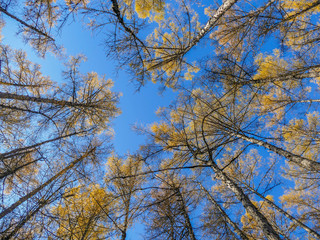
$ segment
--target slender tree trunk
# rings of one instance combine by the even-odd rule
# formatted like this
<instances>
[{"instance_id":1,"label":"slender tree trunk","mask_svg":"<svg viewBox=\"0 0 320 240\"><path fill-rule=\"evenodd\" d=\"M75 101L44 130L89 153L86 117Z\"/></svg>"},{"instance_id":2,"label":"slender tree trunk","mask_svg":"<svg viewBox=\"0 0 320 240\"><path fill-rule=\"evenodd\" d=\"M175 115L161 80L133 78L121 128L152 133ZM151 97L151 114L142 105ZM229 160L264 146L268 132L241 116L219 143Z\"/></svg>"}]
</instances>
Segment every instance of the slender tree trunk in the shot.
<instances>
[{"instance_id":1,"label":"slender tree trunk","mask_svg":"<svg viewBox=\"0 0 320 240\"><path fill-rule=\"evenodd\" d=\"M56 180L64 174L69 170L73 168L75 165L83 160L91 154L95 149L95 147L94 147L79 158L70 163L68 166L60 171L59 172L44 183L29 193L22 197L16 202L14 203L9 207L4 210L0 213L0 219L10 213L23 203L32 197L50 184L54 181Z\"/></svg>"},{"instance_id":2,"label":"slender tree trunk","mask_svg":"<svg viewBox=\"0 0 320 240\"><path fill-rule=\"evenodd\" d=\"M39 212L39 210L47 204L47 201L42 201L44 202L39 203L38 207L34 210L29 212L19 223L10 234L5 237L4 237L0 239L7 240L8 240L14 237L21 228L37 213Z\"/></svg>"},{"instance_id":3,"label":"slender tree trunk","mask_svg":"<svg viewBox=\"0 0 320 240\"><path fill-rule=\"evenodd\" d=\"M121 233L121 240L125 240L126 238L126 234L127 236L126 231L127 230L123 230Z\"/></svg>"},{"instance_id":4,"label":"slender tree trunk","mask_svg":"<svg viewBox=\"0 0 320 240\"><path fill-rule=\"evenodd\" d=\"M319 103L320 101L320 99L309 99L293 100L289 99L287 100L283 100L271 99L271 102L282 103L289 103L287 104L294 103L308 103L310 104L315 103Z\"/></svg>"},{"instance_id":5,"label":"slender tree trunk","mask_svg":"<svg viewBox=\"0 0 320 240\"><path fill-rule=\"evenodd\" d=\"M12 86L19 87L34 88L39 88L47 85L43 84L23 84L15 83L5 82L0 80L0 85Z\"/></svg>"},{"instance_id":6,"label":"slender tree trunk","mask_svg":"<svg viewBox=\"0 0 320 240\"><path fill-rule=\"evenodd\" d=\"M18 18L10 13L5 9L0 6L0 12L1 12L6 15L23 25L28 28L31 29L41 35L44 36L49 39L53 41L54 41L54 39L46 33L45 33L42 31L33 26L30 25L24 21Z\"/></svg>"},{"instance_id":7,"label":"slender tree trunk","mask_svg":"<svg viewBox=\"0 0 320 240\"><path fill-rule=\"evenodd\" d=\"M129 215L130 204L130 200L129 198L127 205L125 207L125 213L124 226L121 232L121 240L126 240L127 232L128 225ZM130 199L130 196L129 197Z\"/></svg>"},{"instance_id":8,"label":"slender tree trunk","mask_svg":"<svg viewBox=\"0 0 320 240\"><path fill-rule=\"evenodd\" d=\"M35 149L35 148L47 143L53 142L61 139L65 138L82 133L86 132L88 131L80 131L82 132L77 132L70 134L62 136L52 139L39 143L29 146L21 148L15 149L6 153L0 154L0 160L2 160L10 158L24 154L30 153L36 150ZM6 168L8 169L4 172L0 173L0 179L4 178L15 173L21 169L40 160L40 158L33 161L17 166L13 167L15 168L9 167Z\"/></svg>"},{"instance_id":9,"label":"slender tree trunk","mask_svg":"<svg viewBox=\"0 0 320 240\"><path fill-rule=\"evenodd\" d=\"M199 42L211 29L215 27L220 18L239 0L225 0L222 5L218 8L215 14L209 20L206 24L200 31L197 36L193 38L193 39L187 48L184 49L183 54L187 53L187 52Z\"/></svg>"},{"instance_id":10,"label":"slender tree trunk","mask_svg":"<svg viewBox=\"0 0 320 240\"><path fill-rule=\"evenodd\" d=\"M311 171L320 171L320 163L303 157L292 153L283 149L266 142L261 140L256 139L252 137L249 137L243 134L239 133L230 133L233 135L239 138L257 145L261 146L286 158L290 161L298 165Z\"/></svg>"},{"instance_id":11,"label":"slender tree trunk","mask_svg":"<svg viewBox=\"0 0 320 240\"><path fill-rule=\"evenodd\" d=\"M251 201L240 186L230 178L229 178L227 174L222 171L215 162L212 156L212 152L206 140L203 129L202 127L202 137L207 150L208 158L209 158L207 164L212 168L216 175L218 179L219 179L234 193L236 197L241 203L247 212L256 220L258 225L263 232L265 236L268 240L279 240L281 239L278 233L274 229L267 219L257 208ZM197 159L197 156L193 153L194 158ZM204 123L204 118L203 121Z\"/></svg>"},{"instance_id":12,"label":"slender tree trunk","mask_svg":"<svg viewBox=\"0 0 320 240\"><path fill-rule=\"evenodd\" d=\"M221 170L213 160L211 154L209 153L210 162L210 166L213 170L218 178L219 179L234 193L236 197L241 203L249 214L256 220L258 225L268 240L279 240L281 239L277 232L274 229L267 219L256 207L251 201L248 196L244 193L242 189Z\"/></svg>"},{"instance_id":13,"label":"slender tree trunk","mask_svg":"<svg viewBox=\"0 0 320 240\"><path fill-rule=\"evenodd\" d=\"M320 234L310 228L300 221L294 217L277 205L272 201L266 198L261 194L247 184L241 181L237 180L238 181L242 184L243 184L252 192L268 203L270 205L278 211L284 215L289 219L302 228L317 239L320 239Z\"/></svg>"},{"instance_id":14,"label":"slender tree trunk","mask_svg":"<svg viewBox=\"0 0 320 240\"><path fill-rule=\"evenodd\" d=\"M245 234L239 227L237 224L232 221L222 208L212 196L208 191L206 188L205 189L201 183L199 183L201 188L206 194L211 202L220 212L223 216L227 222L228 223L232 226L235 232L244 240L249 240L249 239Z\"/></svg>"},{"instance_id":15,"label":"slender tree trunk","mask_svg":"<svg viewBox=\"0 0 320 240\"><path fill-rule=\"evenodd\" d=\"M176 191L181 202L181 209L183 213L183 215L185 219L185 223L187 227L189 235L191 240L196 240L196 239L192 225L190 219L187 209L186 204L179 188L176 188L175 191Z\"/></svg>"},{"instance_id":16,"label":"slender tree trunk","mask_svg":"<svg viewBox=\"0 0 320 240\"><path fill-rule=\"evenodd\" d=\"M125 204L125 217L123 227L121 233L121 240L125 240L127 236L127 232L129 223L129 218L131 202L132 194L132 188L129 193L125 193L125 191L122 192L123 196L123 200Z\"/></svg>"},{"instance_id":17,"label":"slender tree trunk","mask_svg":"<svg viewBox=\"0 0 320 240\"><path fill-rule=\"evenodd\" d=\"M76 132L69 134L61 136L51 139L32 145L16 149L13 150L5 153L0 154L0 160L15 157L18 153L18 155L26 153L27 150L33 149L42 145L62 139L76 135L87 132L87 130L83 130L85 131Z\"/></svg>"},{"instance_id":18,"label":"slender tree trunk","mask_svg":"<svg viewBox=\"0 0 320 240\"><path fill-rule=\"evenodd\" d=\"M50 98L35 97L23 95L14 94L10 93L0 92L0 99L5 99L16 100L32 102L41 103L47 103L63 107L67 106L68 107L76 107L93 108L104 109L104 107L102 106L97 105L93 103L80 103L67 101L63 100L49 99Z\"/></svg>"},{"instance_id":19,"label":"slender tree trunk","mask_svg":"<svg viewBox=\"0 0 320 240\"><path fill-rule=\"evenodd\" d=\"M189 45L182 49L174 55L169 56L168 58L149 67L148 70L153 70L162 66L168 63L176 60L180 58L193 48L210 30L215 27L217 22L238 0L225 0L223 4L219 7L214 15L209 20L206 24L200 31L197 36L195 36L189 44Z\"/></svg>"},{"instance_id":20,"label":"slender tree trunk","mask_svg":"<svg viewBox=\"0 0 320 240\"><path fill-rule=\"evenodd\" d=\"M117 0L111 0L112 4L112 9L116 16L120 24L121 24L125 31L129 33L136 41L140 43L143 48L149 53L149 51L142 40L139 38L137 36L133 31L132 29L127 26L124 22L124 20L120 12L119 7ZM136 47L138 47L137 45Z\"/></svg>"},{"instance_id":21,"label":"slender tree trunk","mask_svg":"<svg viewBox=\"0 0 320 240\"><path fill-rule=\"evenodd\" d=\"M315 78L320 77L320 73L318 72L298 73L300 72L288 72L288 73L280 75L276 77L260 78L253 79L249 80L244 80L237 82L234 83L240 85L242 85L240 86L251 84L259 84L277 82L282 82L296 80L300 80L308 78Z\"/></svg>"}]
</instances>

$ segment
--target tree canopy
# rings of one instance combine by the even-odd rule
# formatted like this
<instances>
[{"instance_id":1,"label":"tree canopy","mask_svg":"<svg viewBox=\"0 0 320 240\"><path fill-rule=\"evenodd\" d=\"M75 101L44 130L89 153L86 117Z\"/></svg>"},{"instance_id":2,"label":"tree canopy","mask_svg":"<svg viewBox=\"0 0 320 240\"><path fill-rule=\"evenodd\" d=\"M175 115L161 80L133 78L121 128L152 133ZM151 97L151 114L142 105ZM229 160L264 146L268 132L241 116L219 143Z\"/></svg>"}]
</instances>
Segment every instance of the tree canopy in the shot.
<instances>
[{"instance_id":1,"label":"tree canopy","mask_svg":"<svg viewBox=\"0 0 320 240\"><path fill-rule=\"evenodd\" d=\"M320 83L319 34L320 0L265 0L253 1L231 0L218 1L160 0L77 0L67 1L17 0L0 3L0 30L9 20L18 23L17 33L44 61L49 53L65 61L61 79L53 80L41 72L41 66L29 60L24 50L14 49L0 41L0 117L1 125L0 182L0 234L2 239L128 239L132 237L146 239L320 239L320 163L319 159L320 149L319 93ZM58 37L65 25L71 21L84 25L95 33L102 33L105 55L116 62L120 71L126 71L139 91L150 81L160 86L159 92L172 91L177 93L171 104L155 110L159 119L152 124L135 125L136 132L145 136L145 141L135 152L117 153L112 148L112 120L120 114L118 105L120 94L112 91L113 81L94 72L85 73L80 69L85 56L66 56ZM124 144L135 139L123 139Z\"/></svg>"}]
</instances>

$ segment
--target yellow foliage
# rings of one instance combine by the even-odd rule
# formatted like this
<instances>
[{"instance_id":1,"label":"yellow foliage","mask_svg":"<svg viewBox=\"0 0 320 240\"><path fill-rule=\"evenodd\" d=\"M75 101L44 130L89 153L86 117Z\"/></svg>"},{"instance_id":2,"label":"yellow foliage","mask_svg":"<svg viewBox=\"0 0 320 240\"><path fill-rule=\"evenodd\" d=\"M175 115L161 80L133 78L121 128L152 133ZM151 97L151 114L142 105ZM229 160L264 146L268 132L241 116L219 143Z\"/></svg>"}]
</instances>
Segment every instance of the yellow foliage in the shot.
<instances>
[{"instance_id":1,"label":"yellow foliage","mask_svg":"<svg viewBox=\"0 0 320 240\"><path fill-rule=\"evenodd\" d=\"M306 115L307 119L306 121L302 119L295 119L291 120L287 126L283 127L283 136L286 141L286 145L294 154L302 155L307 158L312 159L317 159L319 155L319 150L318 145L312 144L312 140L315 136L310 135L310 133L315 133L319 131L320 124L319 123L319 112L313 112Z\"/></svg>"},{"instance_id":2,"label":"yellow foliage","mask_svg":"<svg viewBox=\"0 0 320 240\"><path fill-rule=\"evenodd\" d=\"M210 5L209 7L208 7L204 9L204 13L205 15L210 17L210 18L214 15L215 11L216 10L211 9Z\"/></svg>"},{"instance_id":3,"label":"yellow foliage","mask_svg":"<svg viewBox=\"0 0 320 240\"><path fill-rule=\"evenodd\" d=\"M180 123L183 118L183 109L179 108L178 109L172 110L170 113L170 119L172 123Z\"/></svg>"},{"instance_id":4,"label":"yellow foliage","mask_svg":"<svg viewBox=\"0 0 320 240\"><path fill-rule=\"evenodd\" d=\"M169 124L163 123L157 123L153 124L150 128L150 129L155 135L156 136L161 136L169 133L170 129L171 128L167 125Z\"/></svg>"},{"instance_id":5,"label":"yellow foliage","mask_svg":"<svg viewBox=\"0 0 320 240\"><path fill-rule=\"evenodd\" d=\"M194 76L192 73L196 73L201 69L197 67L195 67L190 65L189 67L188 65L187 71L184 75L185 80L192 80ZM193 64L195 65L195 61Z\"/></svg>"},{"instance_id":6,"label":"yellow foliage","mask_svg":"<svg viewBox=\"0 0 320 240\"><path fill-rule=\"evenodd\" d=\"M153 19L153 20L158 21L159 21L163 19L164 9L164 1L162 0L136 0L135 3L135 10L140 18L145 18L150 17L151 12L153 12L155 15Z\"/></svg>"},{"instance_id":7,"label":"yellow foliage","mask_svg":"<svg viewBox=\"0 0 320 240\"><path fill-rule=\"evenodd\" d=\"M293 119L292 121L291 119L289 125L284 128L283 132L283 136L286 141L291 141L293 137L294 137L298 134L296 133L300 131L303 129L304 121L305 120L299 119Z\"/></svg>"},{"instance_id":8,"label":"yellow foliage","mask_svg":"<svg viewBox=\"0 0 320 240\"><path fill-rule=\"evenodd\" d=\"M91 1L87 0L65 0L66 5L71 9L74 11L79 9L80 6L84 7L88 6L86 5Z\"/></svg>"},{"instance_id":9,"label":"yellow foliage","mask_svg":"<svg viewBox=\"0 0 320 240\"><path fill-rule=\"evenodd\" d=\"M282 7L288 11L290 11L290 12L289 16L294 14L295 13L307 8L316 2L315 0L282 0ZM319 5L314 7L313 6L312 11L314 13L319 13L320 11L320 7Z\"/></svg>"},{"instance_id":10,"label":"yellow foliage","mask_svg":"<svg viewBox=\"0 0 320 240\"><path fill-rule=\"evenodd\" d=\"M241 218L241 222L243 225L243 231L251 234L249 235L254 237L250 237L249 239L263 239L264 235L260 228L258 223L251 215L251 214L246 211L246 212ZM276 213L272 207L271 207L266 201L262 200L258 202L252 201L254 205L258 208L260 212L265 215L271 224L275 218ZM271 201L273 201L273 196L269 195L265 198Z\"/></svg>"},{"instance_id":11,"label":"yellow foliage","mask_svg":"<svg viewBox=\"0 0 320 240\"><path fill-rule=\"evenodd\" d=\"M187 6L190 15L192 15L191 21L189 26L185 26L179 19L180 16L183 17L183 12L175 12L175 17L163 18L156 29L147 37L147 41L150 47L152 47L150 58L144 60L144 66L149 72L154 83L157 82L162 81L166 87L174 88L176 85L179 78L185 76L185 79L190 80L193 78L193 74L200 70L193 64L189 64L185 61L181 61L184 56L184 49L186 49L194 37L197 32L193 30L199 25L198 19L198 15ZM171 11L171 7L167 5L165 10ZM157 18L150 17L151 21ZM145 11L144 14L148 14Z\"/></svg>"},{"instance_id":12,"label":"yellow foliage","mask_svg":"<svg viewBox=\"0 0 320 240\"><path fill-rule=\"evenodd\" d=\"M311 23L311 18L315 15L318 19L317 13L318 15L320 11L320 7L315 0L281 0L282 7L286 10L287 14L288 21L290 22L290 31L287 27L282 27L281 30L286 35L285 42L286 45L289 46L295 50L300 50L303 48L309 49L313 44L315 40L317 42L318 35L317 32L319 27L319 23ZM305 12L304 9L309 9ZM309 7L314 6L311 8Z\"/></svg>"},{"instance_id":13,"label":"yellow foliage","mask_svg":"<svg viewBox=\"0 0 320 240\"><path fill-rule=\"evenodd\" d=\"M288 68L288 64L285 60L280 58L280 54L278 49L277 48L274 52L273 56L271 55L264 56L263 54L259 54L256 58L255 60L255 64L259 67L257 71L257 74L252 78L255 79L262 79L273 78L278 76L282 74L280 73L286 72L287 68Z\"/></svg>"},{"instance_id":14,"label":"yellow foliage","mask_svg":"<svg viewBox=\"0 0 320 240\"><path fill-rule=\"evenodd\" d=\"M179 129L175 128L173 124L176 122L179 122L179 113L172 111L171 114L175 118L171 120L172 125L171 126L168 124L163 122L158 124L158 123L153 124L150 128L150 129L154 134L154 136L155 142L161 144L164 148L165 149L170 151L174 149L173 148L177 146L181 146L185 138L184 134Z\"/></svg>"},{"instance_id":15,"label":"yellow foliage","mask_svg":"<svg viewBox=\"0 0 320 240\"><path fill-rule=\"evenodd\" d=\"M100 239L107 235L105 223L101 220L105 218L105 212L108 212L108 206L106 205L110 200L107 192L97 184L92 184L86 187L81 187L81 186L69 189L66 189L65 193L66 197L62 203L51 210L59 219L59 227L56 232L57 236L64 238L68 235L68 239Z\"/></svg>"},{"instance_id":16,"label":"yellow foliage","mask_svg":"<svg viewBox=\"0 0 320 240\"><path fill-rule=\"evenodd\" d=\"M121 188L132 188L137 184L143 180L139 177L134 177L135 175L140 173L142 169L142 161L138 158L131 156L129 156L125 159L120 157L113 153L108 159L107 163L106 164L107 171L106 175L107 179L115 177L121 177L113 180L113 185L120 189ZM120 179L125 176L131 176L131 177Z\"/></svg>"}]
</instances>

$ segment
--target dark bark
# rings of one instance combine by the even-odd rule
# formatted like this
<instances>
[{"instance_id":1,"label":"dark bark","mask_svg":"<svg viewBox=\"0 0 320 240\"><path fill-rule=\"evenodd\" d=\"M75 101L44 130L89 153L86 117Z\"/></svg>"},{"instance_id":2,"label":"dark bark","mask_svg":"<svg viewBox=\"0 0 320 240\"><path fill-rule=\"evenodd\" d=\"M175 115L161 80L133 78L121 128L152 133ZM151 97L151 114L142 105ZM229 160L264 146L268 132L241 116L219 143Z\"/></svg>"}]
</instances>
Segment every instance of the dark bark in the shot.
<instances>
[{"instance_id":1,"label":"dark bark","mask_svg":"<svg viewBox=\"0 0 320 240\"><path fill-rule=\"evenodd\" d=\"M54 41L54 39L46 33L33 26L30 25L24 21L10 13L5 9L0 6L0 12L1 12L11 18L18 22L24 26L38 33L38 34L43 36L51 40L52 41Z\"/></svg>"},{"instance_id":2,"label":"dark bark","mask_svg":"<svg viewBox=\"0 0 320 240\"><path fill-rule=\"evenodd\" d=\"M188 230L188 233L191 240L196 240L196 239L192 225L190 219L186 204L181 192L179 188L176 188L175 190L177 193L177 195L181 203L181 208L183 215L185 219L185 223Z\"/></svg>"}]
</instances>

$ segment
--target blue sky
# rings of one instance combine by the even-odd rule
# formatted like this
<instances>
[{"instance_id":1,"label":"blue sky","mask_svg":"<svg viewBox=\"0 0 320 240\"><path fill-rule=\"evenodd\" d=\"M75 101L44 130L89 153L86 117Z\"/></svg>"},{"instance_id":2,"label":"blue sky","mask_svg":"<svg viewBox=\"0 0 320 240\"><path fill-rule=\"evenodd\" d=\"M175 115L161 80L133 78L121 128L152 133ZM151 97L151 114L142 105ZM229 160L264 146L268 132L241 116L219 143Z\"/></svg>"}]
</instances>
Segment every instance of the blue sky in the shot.
<instances>
[{"instance_id":1,"label":"blue sky","mask_svg":"<svg viewBox=\"0 0 320 240\"><path fill-rule=\"evenodd\" d=\"M113 128L115 132L113 143L116 153L120 155L126 154L129 151L134 153L144 141L144 137L138 134L132 130L132 126L137 124L146 126L157 120L155 112L160 106L168 106L173 99L175 94L172 90L168 89L160 94L158 85L149 82L137 92L136 86L129 81L133 78L120 69L118 72L116 68L117 61L106 57L103 44L103 34L94 34L78 23L74 22L65 25L60 35L56 37L56 42L63 45L68 56L83 54L87 57L87 61L82 64L80 68L82 72L88 72L95 71L100 75L104 75L114 81L114 86L113 91L122 93L119 106L123 113L113 121ZM62 81L61 73L64 68L63 62L49 53L44 59L38 57L33 49L23 43L20 36L16 34L18 27L13 20L6 18L6 25L2 32L4 43L9 45L15 49L23 49L27 54L30 60L41 65L43 74L50 76L53 81L60 82Z\"/></svg>"}]
</instances>

